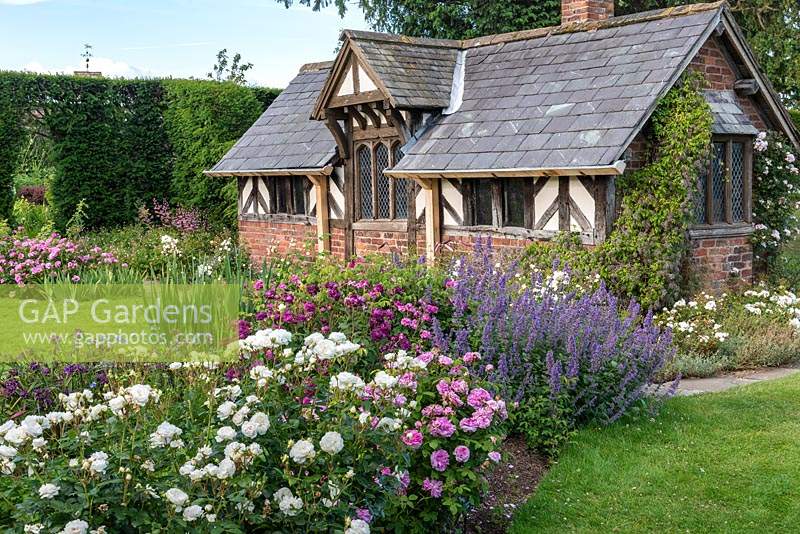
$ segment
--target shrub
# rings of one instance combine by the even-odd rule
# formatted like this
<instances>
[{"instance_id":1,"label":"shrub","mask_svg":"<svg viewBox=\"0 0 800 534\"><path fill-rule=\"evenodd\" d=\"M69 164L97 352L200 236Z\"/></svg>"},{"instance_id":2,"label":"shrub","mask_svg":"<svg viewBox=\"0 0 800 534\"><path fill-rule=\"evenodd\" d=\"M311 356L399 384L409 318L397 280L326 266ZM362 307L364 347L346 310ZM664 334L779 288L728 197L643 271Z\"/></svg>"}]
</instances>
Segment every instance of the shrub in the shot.
<instances>
[{"instance_id":1,"label":"shrub","mask_svg":"<svg viewBox=\"0 0 800 534\"><path fill-rule=\"evenodd\" d=\"M221 83L210 81L165 80L167 105L164 115L165 126L175 157L172 172L171 190L174 200L180 205L200 209L207 214L212 224L224 224L234 228L236 219L236 181L207 177L201 172L212 167L261 114L262 106L249 89L232 83Z\"/></svg>"},{"instance_id":2,"label":"shrub","mask_svg":"<svg viewBox=\"0 0 800 534\"><path fill-rule=\"evenodd\" d=\"M794 293L780 289L772 290L764 286L737 293L714 296L702 293L690 300L681 299L674 304L672 308L663 310L656 318L656 322L672 330L677 352L676 360L662 372L665 377L673 376L677 373L693 376L708 376L721 371L751 368L768 365L781 365L800 359L800 301Z\"/></svg>"},{"instance_id":3,"label":"shrub","mask_svg":"<svg viewBox=\"0 0 800 534\"><path fill-rule=\"evenodd\" d=\"M401 352L386 356L384 367L370 378L359 364L361 349L340 334L313 334L300 343L286 330L259 331L244 341L250 359L228 370L210 364L173 363L166 369L146 368L147 384L137 382L142 375L129 369L109 370L106 388L59 394L57 410L0 425L4 495L0 523L7 527L40 524L49 530L61 528L69 521L86 521L92 528L181 531L344 531L353 534L391 528L421 532L450 524L456 514L478 501L483 484L480 472L500 457L496 450L506 406L487 392L480 380L470 377L466 366L480 357L474 353L458 359L426 352L415 357Z\"/></svg>"},{"instance_id":4,"label":"shrub","mask_svg":"<svg viewBox=\"0 0 800 534\"><path fill-rule=\"evenodd\" d=\"M449 308L443 276L415 262L401 263L375 257L371 262L353 261L343 270L339 262L322 259L310 264L287 263L253 283L245 302L248 322L243 325L244 334L252 329L282 327L298 333L341 331L366 349L364 361L379 365L382 354L396 350L425 350L431 346L433 320L435 316L447 317Z\"/></svg>"},{"instance_id":5,"label":"shrub","mask_svg":"<svg viewBox=\"0 0 800 534\"><path fill-rule=\"evenodd\" d=\"M769 269L775 269L779 254L785 246L800 233L800 219L797 213L798 204L800 204L800 169L795 165L796 159L791 143L782 134L770 133L760 133L754 145L755 152L753 193L754 203L754 217L757 224L753 238L755 259L762 261Z\"/></svg>"},{"instance_id":6,"label":"shrub","mask_svg":"<svg viewBox=\"0 0 800 534\"><path fill-rule=\"evenodd\" d=\"M18 226L18 233L30 237L40 237L45 238L54 231L54 225L49 207L47 205L30 202L24 198L18 198L14 204L13 219Z\"/></svg>"},{"instance_id":7,"label":"shrub","mask_svg":"<svg viewBox=\"0 0 800 534\"><path fill-rule=\"evenodd\" d=\"M529 405L537 403L546 390L554 405L553 410L566 417L570 428L587 421L610 423L631 410L644 399L656 374L673 356L670 335L653 324L652 314L643 314L633 300L626 308L602 285L593 292L578 294L570 290L569 272L557 271L547 280L536 274L530 277L521 276L519 266L512 264L502 270L495 266L491 248L478 244L473 258L456 264L450 284L454 285L452 326L446 331L436 327L435 345L441 349L458 353L479 349L484 358L478 371L489 379L506 399ZM526 432L533 445L542 446L535 433ZM564 397L568 400L567 410L563 408Z\"/></svg>"}]
</instances>

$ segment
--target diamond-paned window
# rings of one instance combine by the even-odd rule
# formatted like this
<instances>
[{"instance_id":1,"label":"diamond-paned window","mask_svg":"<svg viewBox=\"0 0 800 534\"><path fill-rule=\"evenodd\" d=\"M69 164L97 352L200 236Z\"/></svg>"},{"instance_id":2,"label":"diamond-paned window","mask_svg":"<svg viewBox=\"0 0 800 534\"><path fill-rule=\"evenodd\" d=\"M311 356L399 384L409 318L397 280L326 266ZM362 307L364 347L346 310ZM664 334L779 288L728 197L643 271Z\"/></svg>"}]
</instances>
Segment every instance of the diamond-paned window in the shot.
<instances>
[{"instance_id":1,"label":"diamond-paned window","mask_svg":"<svg viewBox=\"0 0 800 534\"><path fill-rule=\"evenodd\" d=\"M718 225L747 223L752 221L750 210L750 193L752 181L752 138L741 136L715 136L711 152L711 160L707 168L700 173L694 211L696 224L702 225L707 224Z\"/></svg>"},{"instance_id":2,"label":"diamond-paned window","mask_svg":"<svg viewBox=\"0 0 800 534\"><path fill-rule=\"evenodd\" d=\"M408 179L393 179L394 187L395 209L395 218L404 219L408 217ZM404 155L400 143L396 143L393 148L393 166L397 165Z\"/></svg>"},{"instance_id":3,"label":"diamond-paned window","mask_svg":"<svg viewBox=\"0 0 800 534\"><path fill-rule=\"evenodd\" d=\"M714 157L712 164L712 208L714 221L725 221L725 183L726 179L725 156L726 143L714 143L713 153Z\"/></svg>"},{"instance_id":4,"label":"diamond-paned window","mask_svg":"<svg viewBox=\"0 0 800 534\"><path fill-rule=\"evenodd\" d=\"M373 197L372 190L372 159L370 147L365 146L361 146L358 150L358 159L360 186L360 200L361 214L362 218L373 218L373 208L372 201Z\"/></svg>"},{"instance_id":5,"label":"diamond-paned window","mask_svg":"<svg viewBox=\"0 0 800 534\"><path fill-rule=\"evenodd\" d=\"M377 204L377 218L387 219L390 218L390 189L389 178L384 175L384 170L389 167L389 152L387 147L384 143L379 143L375 150L376 169L377 173L376 182Z\"/></svg>"},{"instance_id":6,"label":"diamond-paned window","mask_svg":"<svg viewBox=\"0 0 800 534\"><path fill-rule=\"evenodd\" d=\"M732 216L733 222L740 222L744 221L744 144L739 142L732 142L732 155L731 159L732 163L731 173L732 189L731 194Z\"/></svg>"}]
</instances>

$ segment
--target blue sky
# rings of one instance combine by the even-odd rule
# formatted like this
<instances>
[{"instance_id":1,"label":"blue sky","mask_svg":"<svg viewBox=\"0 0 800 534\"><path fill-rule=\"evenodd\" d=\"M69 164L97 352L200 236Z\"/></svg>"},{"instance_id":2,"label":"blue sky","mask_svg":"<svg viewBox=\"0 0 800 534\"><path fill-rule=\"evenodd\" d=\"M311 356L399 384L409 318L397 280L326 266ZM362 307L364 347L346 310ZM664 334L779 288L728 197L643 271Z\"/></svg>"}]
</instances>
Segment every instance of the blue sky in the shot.
<instances>
[{"instance_id":1,"label":"blue sky","mask_svg":"<svg viewBox=\"0 0 800 534\"><path fill-rule=\"evenodd\" d=\"M352 10L342 20L333 8L315 13L304 7L287 8L273 0L0 0L0 70L28 70L40 72L69 72L81 67L83 43L93 45L92 70L102 70L106 75L127 77L146 76L204 77L214 64L217 51L223 48L242 54L244 60L255 64L248 76L248 81L262 85L284 87L303 63L332 59L340 31L345 28L368 29L360 11Z\"/></svg>"}]
</instances>

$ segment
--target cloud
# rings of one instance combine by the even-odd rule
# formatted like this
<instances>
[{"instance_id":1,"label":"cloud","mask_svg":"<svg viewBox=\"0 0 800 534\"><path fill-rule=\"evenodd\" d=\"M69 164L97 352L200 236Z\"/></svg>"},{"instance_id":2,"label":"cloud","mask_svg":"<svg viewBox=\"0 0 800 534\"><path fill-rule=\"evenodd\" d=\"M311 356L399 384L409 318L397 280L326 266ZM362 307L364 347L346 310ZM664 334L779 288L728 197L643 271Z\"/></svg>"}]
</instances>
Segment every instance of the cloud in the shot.
<instances>
[{"instance_id":1,"label":"cloud","mask_svg":"<svg viewBox=\"0 0 800 534\"><path fill-rule=\"evenodd\" d=\"M195 42L179 43L159 45L150 45L134 46L119 48L119 50L126 51L155 50L162 49L185 48L207 46L215 43L212 41L201 41L199 42Z\"/></svg>"},{"instance_id":2,"label":"cloud","mask_svg":"<svg viewBox=\"0 0 800 534\"><path fill-rule=\"evenodd\" d=\"M48 1L49 0L0 0L0 5L31 5L41 3Z\"/></svg>"},{"instance_id":3,"label":"cloud","mask_svg":"<svg viewBox=\"0 0 800 534\"><path fill-rule=\"evenodd\" d=\"M127 78L144 77L153 77L158 75L155 72L130 65L123 61L116 61L110 58L102 57L92 57L90 63L89 70L96 72L102 72L103 75L110 77L123 77ZM22 68L27 71L40 73L53 74L62 73L71 74L75 71L81 71L86 70L85 64L69 65L59 68L46 66L36 61L31 61Z\"/></svg>"}]
</instances>

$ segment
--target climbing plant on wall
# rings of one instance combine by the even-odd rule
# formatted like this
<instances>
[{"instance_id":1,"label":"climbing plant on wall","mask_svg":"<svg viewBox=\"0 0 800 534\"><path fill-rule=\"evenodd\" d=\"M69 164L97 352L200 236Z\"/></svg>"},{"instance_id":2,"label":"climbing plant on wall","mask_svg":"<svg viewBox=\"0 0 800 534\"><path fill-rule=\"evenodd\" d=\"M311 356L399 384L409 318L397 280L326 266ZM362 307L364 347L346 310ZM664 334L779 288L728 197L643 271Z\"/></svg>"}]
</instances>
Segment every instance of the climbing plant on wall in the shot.
<instances>
[{"instance_id":1,"label":"climbing plant on wall","mask_svg":"<svg viewBox=\"0 0 800 534\"><path fill-rule=\"evenodd\" d=\"M587 249L576 244L574 239L562 238L550 243L533 244L528 254L531 259L543 258L542 266L557 259L582 273L598 272L606 284L617 293L634 297L644 306L660 306L678 297L682 283L682 266L688 251L688 230L701 163L706 161L711 141L712 113L700 91L702 80L695 75L688 75L662 99L651 120L650 143L653 149L651 162L643 168L618 178L617 187L623 195L621 209L613 230L605 242L593 249Z\"/></svg>"},{"instance_id":2,"label":"climbing plant on wall","mask_svg":"<svg viewBox=\"0 0 800 534\"><path fill-rule=\"evenodd\" d=\"M756 224L753 239L755 259L765 263L767 267L772 266L783 246L797 236L800 231L800 218L798 214L800 199L800 163L791 144L785 136L775 133L762 132L754 142L753 211Z\"/></svg>"}]
</instances>

